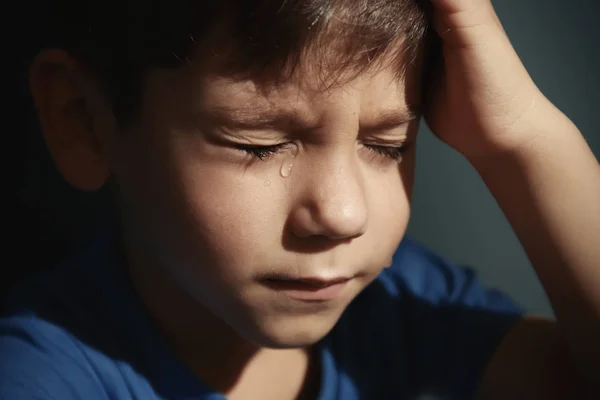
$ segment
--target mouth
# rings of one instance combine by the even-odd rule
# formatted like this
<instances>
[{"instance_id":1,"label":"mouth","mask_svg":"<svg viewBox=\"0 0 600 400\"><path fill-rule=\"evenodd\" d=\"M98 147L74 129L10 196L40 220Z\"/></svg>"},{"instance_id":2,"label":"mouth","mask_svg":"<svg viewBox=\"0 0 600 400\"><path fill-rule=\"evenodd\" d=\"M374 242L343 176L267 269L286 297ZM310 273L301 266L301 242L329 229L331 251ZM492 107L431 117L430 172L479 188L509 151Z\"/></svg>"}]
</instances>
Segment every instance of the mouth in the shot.
<instances>
[{"instance_id":1,"label":"mouth","mask_svg":"<svg viewBox=\"0 0 600 400\"><path fill-rule=\"evenodd\" d=\"M332 300L340 296L345 288L351 280L351 278L341 277L326 279L312 277L302 278L276 277L270 277L260 281L267 287L271 289L285 294L293 298L304 301L327 301Z\"/></svg>"}]
</instances>

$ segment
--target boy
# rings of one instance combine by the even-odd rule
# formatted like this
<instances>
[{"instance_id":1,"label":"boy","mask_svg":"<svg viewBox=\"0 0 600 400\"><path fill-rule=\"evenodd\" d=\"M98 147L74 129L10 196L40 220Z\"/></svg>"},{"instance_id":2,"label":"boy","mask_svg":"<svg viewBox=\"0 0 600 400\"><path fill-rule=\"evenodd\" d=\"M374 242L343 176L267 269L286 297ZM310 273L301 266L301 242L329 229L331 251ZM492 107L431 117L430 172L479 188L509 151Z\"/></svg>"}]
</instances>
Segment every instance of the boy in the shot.
<instances>
[{"instance_id":1,"label":"boy","mask_svg":"<svg viewBox=\"0 0 600 400\"><path fill-rule=\"evenodd\" d=\"M39 53L31 67L30 85L48 145L64 178L79 189L94 190L112 180L120 218L90 246L14 296L11 315L0 324L0 393L3 398L170 399L399 399L427 393L446 398L592 398L600 369L600 167L576 127L537 90L512 49L488 0L432 0L432 21L443 46L443 68L423 76L433 61L425 58L426 13L413 0L184 1L131 2L56 2L64 31L53 47ZM414 165L415 136L422 113L435 134L466 157L480 173L516 230L556 310L557 322L526 317L501 294L482 289L472 277L403 237L407 223ZM431 90L419 90L422 76Z\"/></svg>"}]
</instances>

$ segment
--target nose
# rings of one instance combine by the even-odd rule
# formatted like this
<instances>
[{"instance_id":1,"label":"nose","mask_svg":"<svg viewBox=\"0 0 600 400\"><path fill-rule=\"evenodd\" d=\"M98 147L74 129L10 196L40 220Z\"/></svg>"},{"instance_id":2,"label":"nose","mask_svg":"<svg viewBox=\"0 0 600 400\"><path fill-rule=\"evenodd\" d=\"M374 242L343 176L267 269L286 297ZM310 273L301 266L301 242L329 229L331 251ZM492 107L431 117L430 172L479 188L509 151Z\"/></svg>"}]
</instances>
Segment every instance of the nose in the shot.
<instances>
[{"instance_id":1,"label":"nose","mask_svg":"<svg viewBox=\"0 0 600 400\"><path fill-rule=\"evenodd\" d=\"M312 168L306 170L296 204L290 216L290 223L294 234L299 238L318 237L324 237L337 240L351 239L360 236L365 233L368 221L368 216L363 177L358 164L350 157L339 155L322 162L314 163Z\"/></svg>"}]
</instances>

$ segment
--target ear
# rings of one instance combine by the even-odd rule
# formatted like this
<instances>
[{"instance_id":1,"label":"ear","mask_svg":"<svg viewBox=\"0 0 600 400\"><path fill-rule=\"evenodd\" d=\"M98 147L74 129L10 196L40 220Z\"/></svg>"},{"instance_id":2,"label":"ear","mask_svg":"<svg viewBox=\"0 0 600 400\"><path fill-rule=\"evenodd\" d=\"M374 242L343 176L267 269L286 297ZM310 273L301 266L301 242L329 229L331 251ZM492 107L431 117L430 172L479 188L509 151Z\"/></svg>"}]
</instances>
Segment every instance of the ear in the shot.
<instances>
[{"instance_id":1,"label":"ear","mask_svg":"<svg viewBox=\"0 0 600 400\"><path fill-rule=\"evenodd\" d=\"M106 142L106 136L113 133L107 131L106 119L113 116L105 102L99 101L103 97L80 63L63 50L45 50L36 56L30 68L29 82L30 88L47 145L59 171L67 182L78 189L88 191L96 190L103 186L110 176L109 163L102 144Z\"/></svg>"}]
</instances>

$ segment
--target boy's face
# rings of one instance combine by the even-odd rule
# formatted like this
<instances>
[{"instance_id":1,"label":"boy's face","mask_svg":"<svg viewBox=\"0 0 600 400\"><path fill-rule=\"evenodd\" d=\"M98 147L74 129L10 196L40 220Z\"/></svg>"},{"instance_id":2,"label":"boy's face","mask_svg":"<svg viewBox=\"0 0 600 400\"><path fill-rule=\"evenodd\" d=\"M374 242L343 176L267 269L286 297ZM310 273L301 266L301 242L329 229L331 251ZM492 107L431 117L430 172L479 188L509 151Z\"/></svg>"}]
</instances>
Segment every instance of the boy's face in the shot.
<instances>
[{"instance_id":1,"label":"boy's face","mask_svg":"<svg viewBox=\"0 0 600 400\"><path fill-rule=\"evenodd\" d=\"M387 266L407 227L415 161L414 143L419 121L411 113L418 104L417 71L408 71L406 83L396 79L392 68L366 73L325 90L321 75L306 73L272 90L263 90L251 81L237 81L217 76L191 64L182 70L160 70L149 73L140 118L125 132L115 135L111 164L118 181L128 235L142 264L159 268L202 305L245 338L263 347L302 347L320 340L334 325L347 305ZM399 164L395 147L408 146Z\"/></svg>"}]
</instances>

